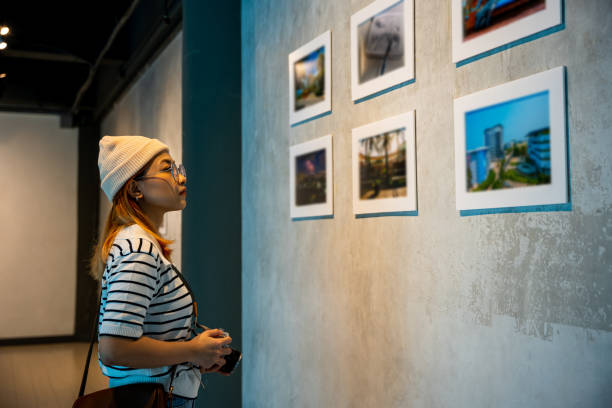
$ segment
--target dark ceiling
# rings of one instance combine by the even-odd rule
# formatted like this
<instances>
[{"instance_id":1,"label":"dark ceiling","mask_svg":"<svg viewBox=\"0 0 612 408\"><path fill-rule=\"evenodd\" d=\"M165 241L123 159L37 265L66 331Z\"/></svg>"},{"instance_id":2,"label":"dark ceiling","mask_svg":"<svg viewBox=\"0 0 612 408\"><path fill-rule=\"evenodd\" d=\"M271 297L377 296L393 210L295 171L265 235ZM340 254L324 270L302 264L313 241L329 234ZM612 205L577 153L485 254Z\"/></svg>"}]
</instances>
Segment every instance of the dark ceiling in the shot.
<instances>
[{"instance_id":1,"label":"dark ceiling","mask_svg":"<svg viewBox=\"0 0 612 408\"><path fill-rule=\"evenodd\" d=\"M86 122L99 121L138 73L163 47L180 27L182 19L181 0L167 0L47 1L3 1L0 7L0 26L5 25L10 28L10 33L2 38L9 44L6 49L0 51L0 74L5 73L5 77L0 79L0 111L50 112L63 114L64 121L74 125ZM114 40L98 64L96 62L115 31ZM117 32L116 29L121 22L125 23Z\"/></svg>"}]
</instances>

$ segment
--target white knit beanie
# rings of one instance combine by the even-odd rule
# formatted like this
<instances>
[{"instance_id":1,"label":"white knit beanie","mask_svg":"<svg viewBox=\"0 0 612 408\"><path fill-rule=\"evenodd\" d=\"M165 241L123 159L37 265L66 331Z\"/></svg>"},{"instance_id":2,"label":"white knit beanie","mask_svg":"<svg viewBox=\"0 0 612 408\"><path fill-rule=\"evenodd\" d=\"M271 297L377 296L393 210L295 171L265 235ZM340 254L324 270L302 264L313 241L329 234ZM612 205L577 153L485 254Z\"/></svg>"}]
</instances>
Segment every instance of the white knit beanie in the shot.
<instances>
[{"instance_id":1,"label":"white knit beanie","mask_svg":"<svg viewBox=\"0 0 612 408\"><path fill-rule=\"evenodd\" d=\"M99 140L99 151L98 164L100 175L102 189L111 203L115 194L119 191L126 181L139 172L151 159L164 150L169 150L168 146L157 139L140 136L108 136L108 135Z\"/></svg>"}]
</instances>

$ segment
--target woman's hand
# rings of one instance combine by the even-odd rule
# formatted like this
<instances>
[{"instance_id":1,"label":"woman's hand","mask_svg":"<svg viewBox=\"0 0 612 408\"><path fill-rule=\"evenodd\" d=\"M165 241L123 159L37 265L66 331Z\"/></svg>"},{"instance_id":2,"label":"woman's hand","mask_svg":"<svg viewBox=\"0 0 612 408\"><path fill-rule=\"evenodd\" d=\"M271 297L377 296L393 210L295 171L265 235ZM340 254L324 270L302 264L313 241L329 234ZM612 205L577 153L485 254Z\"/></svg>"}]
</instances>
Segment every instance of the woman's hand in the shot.
<instances>
[{"instance_id":1,"label":"woman's hand","mask_svg":"<svg viewBox=\"0 0 612 408\"><path fill-rule=\"evenodd\" d=\"M200 367L200 373L204 374L207 373L217 372L222 375L227 376L231 375L229 374L231 373L227 373L219 371L219 369L223 366L216 364L208 368Z\"/></svg>"},{"instance_id":2,"label":"woman's hand","mask_svg":"<svg viewBox=\"0 0 612 408\"><path fill-rule=\"evenodd\" d=\"M200 372L205 372L212 369L216 365L218 366L217 370L225 364L224 356L230 354L232 350L229 346L232 340L229 336L224 337L224 331L217 329L211 329L200 333L189 341L193 348L193 358L191 362L201 367Z\"/></svg>"}]
</instances>

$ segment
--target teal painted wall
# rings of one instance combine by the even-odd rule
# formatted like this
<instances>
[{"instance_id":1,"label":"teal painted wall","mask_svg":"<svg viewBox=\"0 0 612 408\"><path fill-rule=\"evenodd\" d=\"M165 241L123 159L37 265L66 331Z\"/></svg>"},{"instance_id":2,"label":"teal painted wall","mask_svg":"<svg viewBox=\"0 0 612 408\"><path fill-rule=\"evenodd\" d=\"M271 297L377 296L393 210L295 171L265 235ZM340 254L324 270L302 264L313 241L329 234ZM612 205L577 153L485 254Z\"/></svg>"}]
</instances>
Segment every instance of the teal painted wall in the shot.
<instances>
[{"instance_id":1,"label":"teal painted wall","mask_svg":"<svg viewBox=\"0 0 612 408\"><path fill-rule=\"evenodd\" d=\"M241 61L240 2L235 0L220 2L209 2L186 0L183 5L183 161L187 170L188 201L183 213L182 235L183 251L182 266L198 301L198 320L210 328L225 328L233 338L233 347L241 350ZM241 366L229 378L215 373L204 375L207 380L206 390L200 390L197 406L241 407Z\"/></svg>"}]
</instances>

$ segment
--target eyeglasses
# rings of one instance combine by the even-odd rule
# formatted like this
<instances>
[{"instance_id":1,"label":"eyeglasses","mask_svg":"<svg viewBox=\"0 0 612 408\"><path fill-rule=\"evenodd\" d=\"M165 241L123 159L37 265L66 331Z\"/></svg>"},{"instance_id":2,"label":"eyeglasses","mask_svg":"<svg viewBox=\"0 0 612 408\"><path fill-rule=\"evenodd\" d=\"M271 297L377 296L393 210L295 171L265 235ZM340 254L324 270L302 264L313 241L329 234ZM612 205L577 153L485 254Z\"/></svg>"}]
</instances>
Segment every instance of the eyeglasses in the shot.
<instances>
[{"instance_id":1,"label":"eyeglasses","mask_svg":"<svg viewBox=\"0 0 612 408\"><path fill-rule=\"evenodd\" d=\"M186 172L185 168L183 164L181 164L177 167L175 163L176 162L172 162L171 167L167 169L159 171L162 172L170 172L174 180L178 185L179 181L179 174L183 176L186 180ZM158 177L150 176L142 176L134 178L134 180L138 180L150 178L156 178Z\"/></svg>"}]
</instances>

